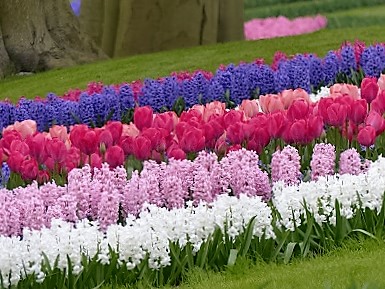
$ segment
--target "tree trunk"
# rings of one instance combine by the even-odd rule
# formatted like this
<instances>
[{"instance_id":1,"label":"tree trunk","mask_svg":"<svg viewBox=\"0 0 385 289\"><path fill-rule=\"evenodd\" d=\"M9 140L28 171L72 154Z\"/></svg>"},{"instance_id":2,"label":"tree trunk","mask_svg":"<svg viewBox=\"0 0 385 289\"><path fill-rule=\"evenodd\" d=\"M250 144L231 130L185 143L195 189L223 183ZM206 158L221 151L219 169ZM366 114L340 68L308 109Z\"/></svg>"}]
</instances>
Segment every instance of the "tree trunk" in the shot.
<instances>
[{"instance_id":1,"label":"tree trunk","mask_svg":"<svg viewBox=\"0 0 385 289\"><path fill-rule=\"evenodd\" d=\"M233 41L244 40L244 10L243 1L239 0L219 0L219 23L218 42L224 42Z\"/></svg>"},{"instance_id":2,"label":"tree trunk","mask_svg":"<svg viewBox=\"0 0 385 289\"><path fill-rule=\"evenodd\" d=\"M105 54L96 46L88 36L80 31L79 27L79 23L72 11L68 0L0 0L0 28L3 37L0 37L0 71L7 75L10 71L9 69L11 62L18 71L25 71L32 72L78 64L93 61L97 59L106 58Z\"/></svg>"}]
</instances>

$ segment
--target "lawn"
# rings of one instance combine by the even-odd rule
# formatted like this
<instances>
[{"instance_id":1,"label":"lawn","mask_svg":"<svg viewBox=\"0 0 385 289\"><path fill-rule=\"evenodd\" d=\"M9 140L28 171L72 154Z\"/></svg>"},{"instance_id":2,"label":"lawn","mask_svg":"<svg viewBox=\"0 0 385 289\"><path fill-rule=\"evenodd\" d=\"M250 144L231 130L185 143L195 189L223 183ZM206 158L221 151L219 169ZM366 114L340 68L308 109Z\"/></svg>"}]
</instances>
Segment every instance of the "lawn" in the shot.
<instances>
[{"instance_id":1,"label":"lawn","mask_svg":"<svg viewBox=\"0 0 385 289\"><path fill-rule=\"evenodd\" d=\"M45 72L30 76L14 76L0 81L0 99L9 98L14 101L21 96L31 97L38 96L44 96L51 92L58 94L62 94L72 88L85 88L88 83L94 81L101 81L107 84L113 84L131 81L148 77L155 78L167 75L174 71L201 69L215 71L220 64L238 63L242 61L251 61L257 58L264 58L269 64L275 52L281 50L289 55L310 52L323 56L330 50L338 49L343 41L353 41L357 39L364 41L368 44L385 41L385 35L381 26L373 26L369 28L350 28L318 31L312 34L247 42L235 42L215 45L195 47L181 50L168 51L151 54L139 55L121 59L115 59L101 62Z\"/></svg>"},{"instance_id":2,"label":"lawn","mask_svg":"<svg viewBox=\"0 0 385 289\"><path fill-rule=\"evenodd\" d=\"M297 259L288 265L272 263L268 264L262 263L251 265L246 262L241 262L233 267L222 273L216 273L201 271L196 271L189 275L185 283L177 288L179 289L201 289L205 288L218 289L230 288L243 289L254 289L258 288L271 289L290 289L294 288L299 289L325 289L330 288L337 289L360 288L372 289L385 287L385 277L384 273L385 263L385 243L372 240L363 240L361 241L352 241L348 242L342 247L325 255L307 259ZM106 286L101 289L123 289L128 287L113 287Z\"/></svg>"}]
</instances>

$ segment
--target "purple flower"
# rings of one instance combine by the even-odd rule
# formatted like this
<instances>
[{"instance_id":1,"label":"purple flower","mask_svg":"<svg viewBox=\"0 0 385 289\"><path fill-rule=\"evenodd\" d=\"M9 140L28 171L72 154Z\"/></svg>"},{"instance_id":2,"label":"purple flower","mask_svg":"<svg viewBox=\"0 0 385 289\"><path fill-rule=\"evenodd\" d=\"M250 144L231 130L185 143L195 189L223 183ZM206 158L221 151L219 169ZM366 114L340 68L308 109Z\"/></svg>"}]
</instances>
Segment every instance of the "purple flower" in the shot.
<instances>
[{"instance_id":1,"label":"purple flower","mask_svg":"<svg viewBox=\"0 0 385 289\"><path fill-rule=\"evenodd\" d=\"M298 185L300 181L301 177L300 167L300 157L297 149L291 146L287 146L281 151L277 150L277 151L273 153L272 157L271 166L271 177L273 182L284 181L286 185Z\"/></svg>"},{"instance_id":2,"label":"purple flower","mask_svg":"<svg viewBox=\"0 0 385 289\"><path fill-rule=\"evenodd\" d=\"M80 16L81 2L81 0L71 0L70 4L73 11L76 16Z\"/></svg>"},{"instance_id":3,"label":"purple flower","mask_svg":"<svg viewBox=\"0 0 385 289\"><path fill-rule=\"evenodd\" d=\"M334 174L335 168L335 161L336 155L334 146L330 144L321 143L314 146L312 158L310 165L311 167L311 179L316 180L320 177Z\"/></svg>"}]
</instances>

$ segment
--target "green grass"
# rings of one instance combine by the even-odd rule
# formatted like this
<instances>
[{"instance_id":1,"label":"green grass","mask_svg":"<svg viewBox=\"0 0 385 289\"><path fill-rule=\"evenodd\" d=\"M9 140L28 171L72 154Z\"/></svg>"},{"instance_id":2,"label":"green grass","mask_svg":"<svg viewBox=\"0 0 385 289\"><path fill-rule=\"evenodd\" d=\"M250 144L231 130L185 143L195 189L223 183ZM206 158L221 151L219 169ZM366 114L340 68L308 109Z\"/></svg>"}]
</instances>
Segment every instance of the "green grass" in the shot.
<instances>
[{"instance_id":1,"label":"green grass","mask_svg":"<svg viewBox=\"0 0 385 289\"><path fill-rule=\"evenodd\" d=\"M328 28L351 28L367 26L376 25L380 25L385 23L385 5L379 5L377 6L354 9L326 14L328 21Z\"/></svg>"},{"instance_id":2,"label":"green grass","mask_svg":"<svg viewBox=\"0 0 385 289\"><path fill-rule=\"evenodd\" d=\"M353 241L346 243L343 248L338 249L323 256L315 257L311 259L295 259L295 261L288 265L272 263L270 264L262 263L255 265L251 265L246 262L241 262L233 267L222 273L216 273L201 271L196 271L190 274L182 285L178 286L177 289L187 289L189 288L200 289L208 288L213 289L222 289L227 288L238 289L254 289L258 288L271 289L287 289L291 288L300 289L321 289L331 288L335 289L360 288L385 288L385 274L383 274L385 267L385 242L378 243L372 240L366 240L361 242ZM100 289L122 289L128 287L113 287L105 286ZM352 287L353 281L358 287Z\"/></svg>"},{"instance_id":3,"label":"green grass","mask_svg":"<svg viewBox=\"0 0 385 289\"><path fill-rule=\"evenodd\" d=\"M384 27L374 26L369 28L324 30L311 34L289 37L247 42L237 42L206 46L195 47L186 49L162 52L144 55L139 55L122 59L117 59L40 73L30 76L14 76L0 81L0 99L9 98L16 101L20 96L33 97L37 95L44 96L50 92L61 94L72 88L85 88L90 81L101 81L107 84L127 82L148 77L154 78L168 75L173 71L202 69L215 71L220 64L238 63L240 61L251 61L256 58L264 58L270 63L275 51L280 50L290 54L309 52L316 53L321 56L325 55L327 51L338 48L342 42L346 40L353 41L358 38L368 43L381 42L385 41Z\"/></svg>"},{"instance_id":4,"label":"green grass","mask_svg":"<svg viewBox=\"0 0 385 289\"><path fill-rule=\"evenodd\" d=\"M282 15L291 18L308 15L331 13L337 11L344 11L348 9L358 8L362 8L366 6L373 6L383 4L383 0L316 0L312 1L296 1L288 3L283 3L271 5L263 6L259 6L251 8L245 8L245 20L249 20L255 18L263 18L273 16L278 16Z\"/></svg>"}]
</instances>

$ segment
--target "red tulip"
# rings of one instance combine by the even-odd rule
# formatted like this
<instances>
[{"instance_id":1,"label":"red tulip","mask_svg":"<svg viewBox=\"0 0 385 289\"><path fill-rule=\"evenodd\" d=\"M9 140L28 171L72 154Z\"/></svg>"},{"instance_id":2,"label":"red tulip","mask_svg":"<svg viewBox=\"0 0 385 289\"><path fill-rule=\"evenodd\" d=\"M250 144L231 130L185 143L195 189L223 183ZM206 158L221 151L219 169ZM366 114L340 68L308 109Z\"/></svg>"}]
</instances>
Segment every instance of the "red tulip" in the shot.
<instances>
[{"instance_id":1,"label":"red tulip","mask_svg":"<svg viewBox=\"0 0 385 289\"><path fill-rule=\"evenodd\" d=\"M21 164L26 158L23 154L17 151L11 153L8 158L7 163L11 171L18 173L20 173Z\"/></svg>"},{"instance_id":2,"label":"red tulip","mask_svg":"<svg viewBox=\"0 0 385 289\"><path fill-rule=\"evenodd\" d=\"M361 97L367 100L368 103L370 103L376 98L379 91L379 87L377 83L377 79L375 78L366 77L362 80L361 85Z\"/></svg>"},{"instance_id":3,"label":"red tulip","mask_svg":"<svg viewBox=\"0 0 385 289\"><path fill-rule=\"evenodd\" d=\"M326 111L326 118L324 118L324 122L329 125L339 127L343 126L347 118L348 114L348 107L347 105L343 105L337 102L335 102L329 106Z\"/></svg>"},{"instance_id":4,"label":"red tulip","mask_svg":"<svg viewBox=\"0 0 385 289\"><path fill-rule=\"evenodd\" d=\"M182 138L179 143L182 150L183 150L187 153L192 152L197 152L203 150L205 146L205 139L203 131L197 128L193 127L192 127L187 131L185 132Z\"/></svg>"},{"instance_id":5,"label":"red tulip","mask_svg":"<svg viewBox=\"0 0 385 289\"><path fill-rule=\"evenodd\" d=\"M23 161L20 167L20 172L23 179L29 181L35 180L37 178L39 170L37 161L34 159L27 159Z\"/></svg>"},{"instance_id":6,"label":"red tulip","mask_svg":"<svg viewBox=\"0 0 385 289\"><path fill-rule=\"evenodd\" d=\"M67 149L65 145L62 141L57 138L53 138L55 139L49 140L47 141L46 146L47 155L51 157L55 163L60 163L64 162L66 158L68 153Z\"/></svg>"},{"instance_id":7,"label":"red tulip","mask_svg":"<svg viewBox=\"0 0 385 289\"><path fill-rule=\"evenodd\" d=\"M305 144L309 141L308 129L306 120L302 119L291 123L288 123L282 136L284 141L287 143L292 143Z\"/></svg>"},{"instance_id":8,"label":"red tulip","mask_svg":"<svg viewBox=\"0 0 385 289\"><path fill-rule=\"evenodd\" d=\"M21 134L18 132L14 130L10 131L4 131L1 139L0 140L0 145L2 148L5 155L8 156L10 155L10 147L13 141L16 140L21 140Z\"/></svg>"},{"instance_id":9,"label":"red tulip","mask_svg":"<svg viewBox=\"0 0 385 289\"><path fill-rule=\"evenodd\" d=\"M323 131L324 123L321 116L309 116L308 120L307 118L307 122L308 130L307 128L308 134L308 142L320 137Z\"/></svg>"},{"instance_id":10,"label":"red tulip","mask_svg":"<svg viewBox=\"0 0 385 289\"><path fill-rule=\"evenodd\" d=\"M90 155L95 152L96 152L98 145L98 139L97 135L94 130L89 130L83 135L79 141L80 148L79 146L80 151L86 154L86 155Z\"/></svg>"},{"instance_id":11,"label":"red tulip","mask_svg":"<svg viewBox=\"0 0 385 289\"><path fill-rule=\"evenodd\" d=\"M106 149L113 145L114 143L114 139L112 134L109 130L105 129L99 134L98 139L98 143L100 147L103 144L105 148Z\"/></svg>"},{"instance_id":12,"label":"red tulip","mask_svg":"<svg viewBox=\"0 0 385 289\"><path fill-rule=\"evenodd\" d=\"M134 139L133 146L133 152L136 158L140 160L144 160L148 159L151 155L151 141L147 138L143 136L138 136Z\"/></svg>"},{"instance_id":13,"label":"red tulip","mask_svg":"<svg viewBox=\"0 0 385 289\"><path fill-rule=\"evenodd\" d=\"M39 133L38 133L33 136L27 137L26 142L28 145L30 149L30 155L37 160L39 164L43 164L48 156L45 148L47 139L46 138L43 134Z\"/></svg>"},{"instance_id":14,"label":"red tulip","mask_svg":"<svg viewBox=\"0 0 385 289\"><path fill-rule=\"evenodd\" d=\"M167 155L169 159L173 158L177 160L182 160L186 159L186 154L181 148L175 147L173 149L168 152L167 151Z\"/></svg>"},{"instance_id":15,"label":"red tulip","mask_svg":"<svg viewBox=\"0 0 385 289\"><path fill-rule=\"evenodd\" d=\"M257 153L261 153L264 148L269 144L270 140L270 136L266 128L265 128L259 127L261 128L256 128L253 138L247 143L247 149L256 151Z\"/></svg>"},{"instance_id":16,"label":"red tulip","mask_svg":"<svg viewBox=\"0 0 385 289\"><path fill-rule=\"evenodd\" d=\"M89 130L89 129L86 125L82 124L80 125L75 125L70 132L70 136L69 137L72 145L80 149L81 145L81 141L84 136Z\"/></svg>"},{"instance_id":17,"label":"red tulip","mask_svg":"<svg viewBox=\"0 0 385 289\"><path fill-rule=\"evenodd\" d=\"M142 134L142 136L143 136L147 138L151 141L151 150L155 150L161 152L165 150L166 145L166 141L163 135L159 129L153 128L149 128L145 130L144 130Z\"/></svg>"},{"instance_id":18,"label":"red tulip","mask_svg":"<svg viewBox=\"0 0 385 289\"><path fill-rule=\"evenodd\" d=\"M367 125L359 130L357 137L357 141L362 145L368 147L374 144L376 139L376 132L375 128L369 125Z\"/></svg>"},{"instance_id":19,"label":"red tulip","mask_svg":"<svg viewBox=\"0 0 385 289\"><path fill-rule=\"evenodd\" d=\"M266 123L267 129L270 136L275 139L280 138L284 129L286 120L285 113L281 111L277 111L277 112L272 113L269 117L268 121Z\"/></svg>"},{"instance_id":20,"label":"red tulip","mask_svg":"<svg viewBox=\"0 0 385 289\"><path fill-rule=\"evenodd\" d=\"M29 155L30 151L30 150L28 146L25 142L26 141L18 140L17 139L13 141L10 146L10 151L11 153L15 151L17 151L21 153L25 156Z\"/></svg>"},{"instance_id":21,"label":"red tulip","mask_svg":"<svg viewBox=\"0 0 385 289\"><path fill-rule=\"evenodd\" d=\"M123 124L119 121L110 121L106 124L105 129L110 132L113 140L113 143L114 145L118 143L119 142L122 135L123 129Z\"/></svg>"},{"instance_id":22,"label":"red tulip","mask_svg":"<svg viewBox=\"0 0 385 289\"><path fill-rule=\"evenodd\" d=\"M242 143L245 139L245 135L243 125L244 127L244 123L240 122L236 122L236 123L229 125L226 130L227 139L233 144L242 144Z\"/></svg>"},{"instance_id":23,"label":"red tulip","mask_svg":"<svg viewBox=\"0 0 385 289\"><path fill-rule=\"evenodd\" d=\"M90 161L89 165L93 168L101 168L102 166L102 159L100 155L96 153L93 153L90 157Z\"/></svg>"},{"instance_id":24,"label":"red tulip","mask_svg":"<svg viewBox=\"0 0 385 289\"><path fill-rule=\"evenodd\" d=\"M129 136L127 136L122 138L119 145L121 146L126 156L130 155L134 153L133 145L134 141L134 138Z\"/></svg>"},{"instance_id":25,"label":"red tulip","mask_svg":"<svg viewBox=\"0 0 385 289\"><path fill-rule=\"evenodd\" d=\"M151 107L147 106L142 106L144 107L139 107L135 108L134 115L134 123L137 128L141 131L152 126L153 120L153 111Z\"/></svg>"},{"instance_id":26,"label":"red tulip","mask_svg":"<svg viewBox=\"0 0 385 289\"><path fill-rule=\"evenodd\" d=\"M360 99L354 101L351 107L349 118L352 121L356 124L358 124L363 123L367 115L367 101L364 99Z\"/></svg>"},{"instance_id":27,"label":"red tulip","mask_svg":"<svg viewBox=\"0 0 385 289\"><path fill-rule=\"evenodd\" d=\"M287 111L287 116L290 121L298 120L299 119L303 119L307 117L309 113L309 103L303 99L297 99L290 105Z\"/></svg>"},{"instance_id":28,"label":"red tulip","mask_svg":"<svg viewBox=\"0 0 385 289\"><path fill-rule=\"evenodd\" d=\"M119 146L115 145L116 146L112 146L107 149L105 156L106 161L110 166L111 167L115 168L115 167L123 165L125 158L123 149Z\"/></svg>"},{"instance_id":29,"label":"red tulip","mask_svg":"<svg viewBox=\"0 0 385 289\"><path fill-rule=\"evenodd\" d=\"M227 112L226 112L224 116L223 117L223 121L226 128L235 123L240 122L243 118L243 113L244 112L235 110L231 110Z\"/></svg>"},{"instance_id":30,"label":"red tulip","mask_svg":"<svg viewBox=\"0 0 385 289\"><path fill-rule=\"evenodd\" d=\"M156 128L161 128L165 129L169 132L172 132L175 128L177 116L176 115L174 112L163 112L165 113L157 114L156 115L153 122L153 127Z\"/></svg>"}]
</instances>

